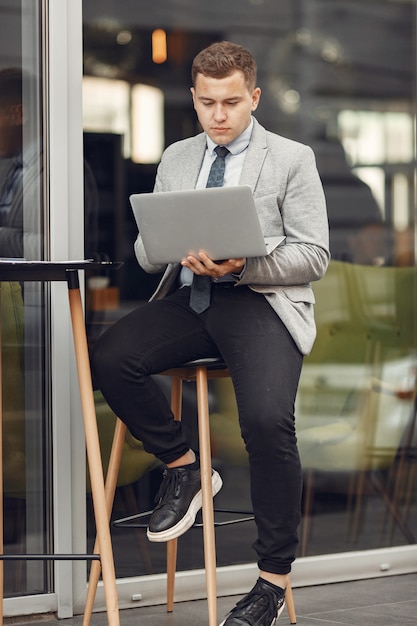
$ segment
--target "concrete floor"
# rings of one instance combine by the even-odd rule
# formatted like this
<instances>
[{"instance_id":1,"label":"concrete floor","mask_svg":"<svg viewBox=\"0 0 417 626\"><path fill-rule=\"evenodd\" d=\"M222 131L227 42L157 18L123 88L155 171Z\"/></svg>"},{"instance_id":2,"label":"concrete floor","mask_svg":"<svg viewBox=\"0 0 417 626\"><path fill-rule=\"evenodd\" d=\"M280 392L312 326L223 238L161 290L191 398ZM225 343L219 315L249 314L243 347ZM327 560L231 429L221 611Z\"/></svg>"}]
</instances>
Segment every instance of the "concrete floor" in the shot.
<instances>
[{"instance_id":1,"label":"concrete floor","mask_svg":"<svg viewBox=\"0 0 417 626\"><path fill-rule=\"evenodd\" d=\"M304 626L392 626L417 626L417 573L406 575L294 589L294 598L297 615L297 624ZM206 601L201 601L176 603L173 614L167 614L164 606L124 610L120 612L121 626L204 626L208 625ZM5 624L28 626L82 626L82 616L58 621L55 616L38 616L30 618L5 618ZM219 623L240 597L225 597L218 600ZM90 626L107 626L107 618L105 612L93 616ZM285 610L279 620L279 624L289 624L288 616Z\"/></svg>"}]
</instances>

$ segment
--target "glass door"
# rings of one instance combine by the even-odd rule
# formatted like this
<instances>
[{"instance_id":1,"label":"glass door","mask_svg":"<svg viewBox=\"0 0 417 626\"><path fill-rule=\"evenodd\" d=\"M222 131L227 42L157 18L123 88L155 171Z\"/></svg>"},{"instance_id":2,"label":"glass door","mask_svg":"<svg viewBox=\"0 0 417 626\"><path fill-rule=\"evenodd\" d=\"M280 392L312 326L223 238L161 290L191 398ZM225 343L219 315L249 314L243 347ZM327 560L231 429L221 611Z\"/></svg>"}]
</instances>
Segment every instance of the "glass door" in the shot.
<instances>
[{"instance_id":1,"label":"glass door","mask_svg":"<svg viewBox=\"0 0 417 626\"><path fill-rule=\"evenodd\" d=\"M50 482L51 472L49 366L47 357L49 345L47 288L38 283L3 283L1 287L2 321L3 403L4 553L44 553L50 551ZM43 3L24 0L1 0L0 8L0 258L45 259L46 249L44 243L47 223L44 90L45 80L41 50L43 45L42 36ZM5 597L51 592L52 587L51 567L43 561L5 561Z\"/></svg>"}]
</instances>

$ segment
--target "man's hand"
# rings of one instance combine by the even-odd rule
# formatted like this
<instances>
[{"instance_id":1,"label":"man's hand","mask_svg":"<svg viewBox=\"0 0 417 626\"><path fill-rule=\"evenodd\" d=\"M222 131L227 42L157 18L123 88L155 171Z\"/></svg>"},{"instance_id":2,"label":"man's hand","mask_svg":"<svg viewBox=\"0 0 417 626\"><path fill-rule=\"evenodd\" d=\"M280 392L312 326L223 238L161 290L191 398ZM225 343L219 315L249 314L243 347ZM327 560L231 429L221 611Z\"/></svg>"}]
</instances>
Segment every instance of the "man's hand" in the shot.
<instances>
[{"instance_id":1,"label":"man's hand","mask_svg":"<svg viewBox=\"0 0 417 626\"><path fill-rule=\"evenodd\" d=\"M230 259L219 262L211 260L207 254L202 251L198 253L198 257L188 256L181 261L181 265L190 269L195 274L200 275L204 275L212 277L221 277L229 273L239 274L242 270L245 264L245 258L234 259Z\"/></svg>"}]
</instances>

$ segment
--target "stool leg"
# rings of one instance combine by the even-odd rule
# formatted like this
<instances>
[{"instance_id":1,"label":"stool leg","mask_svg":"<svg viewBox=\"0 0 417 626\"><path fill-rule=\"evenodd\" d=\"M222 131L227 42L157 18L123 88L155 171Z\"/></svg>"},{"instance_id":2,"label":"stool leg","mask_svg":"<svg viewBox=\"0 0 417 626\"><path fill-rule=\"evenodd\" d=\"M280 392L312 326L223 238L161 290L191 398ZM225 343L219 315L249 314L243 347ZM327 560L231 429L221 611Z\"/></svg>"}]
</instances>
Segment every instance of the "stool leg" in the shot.
<instances>
[{"instance_id":1,"label":"stool leg","mask_svg":"<svg viewBox=\"0 0 417 626\"><path fill-rule=\"evenodd\" d=\"M204 556L206 576L209 626L217 626L217 603L216 580L216 557L214 523L214 513L212 487L212 474L209 417L207 371L206 367L196 367L197 402L200 458L201 483L202 493L203 532L204 548Z\"/></svg>"},{"instance_id":2,"label":"stool leg","mask_svg":"<svg viewBox=\"0 0 417 626\"><path fill-rule=\"evenodd\" d=\"M105 484L106 505L109 519L110 519L117 482L126 430L126 425L117 417L110 456ZM97 588L101 571L101 566L100 561L92 561L83 620L83 626L88 626L91 618ZM96 537L94 548L94 553L99 553L99 545Z\"/></svg>"},{"instance_id":3,"label":"stool leg","mask_svg":"<svg viewBox=\"0 0 417 626\"><path fill-rule=\"evenodd\" d=\"M173 612L174 604L175 580L177 557L177 550L178 542L177 538L167 541L167 608L167 612Z\"/></svg>"},{"instance_id":4,"label":"stool leg","mask_svg":"<svg viewBox=\"0 0 417 626\"><path fill-rule=\"evenodd\" d=\"M296 615L294 602L291 584L289 580L286 589L285 597L287 610L291 625L292 624L296 624Z\"/></svg>"},{"instance_id":5,"label":"stool leg","mask_svg":"<svg viewBox=\"0 0 417 626\"><path fill-rule=\"evenodd\" d=\"M108 622L110 626L119 626L120 622L119 617L118 601L112 548L106 503L103 473L93 392L91 373L83 312L79 287L73 289L68 282L68 291L77 368L85 433L87 453L90 475L95 519L100 548L100 555Z\"/></svg>"},{"instance_id":6,"label":"stool leg","mask_svg":"<svg viewBox=\"0 0 417 626\"><path fill-rule=\"evenodd\" d=\"M167 542L167 612L172 612L174 603L175 579L177 556L177 539L174 539ZM175 420L180 421L181 419L182 405L182 382L181 378L173 376L171 384L171 407Z\"/></svg>"}]
</instances>

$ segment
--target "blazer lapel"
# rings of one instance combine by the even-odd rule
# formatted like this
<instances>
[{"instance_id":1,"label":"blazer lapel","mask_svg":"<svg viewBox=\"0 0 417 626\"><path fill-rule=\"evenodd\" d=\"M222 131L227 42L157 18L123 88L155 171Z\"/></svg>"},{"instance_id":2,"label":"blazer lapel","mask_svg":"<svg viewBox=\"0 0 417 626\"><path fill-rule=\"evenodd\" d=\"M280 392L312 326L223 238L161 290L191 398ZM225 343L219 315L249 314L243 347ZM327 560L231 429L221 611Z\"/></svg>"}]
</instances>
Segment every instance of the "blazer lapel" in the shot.
<instances>
[{"instance_id":1,"label":"blazer lapel","mask_svg":"<svg viewBox=\"0 0 417 626\"><path fill-rule=\"evenodd\" d=\"M253 192L257 184L267 153L266 131L254 118L254 125L252 133L252 136L244 162L239 183L242 185L249 185Z\"/></svg>"},{"instance_id":2,"label":"blazer lapel","mask_svg":"<svg viewBox=\"0 0 417 626\"><path fill-rule=\"evenodd\" d=\"M203 160L206 147L206 137L203 132L195 137L195 141L190 142L187 152L186 159L180 163L181 171L179 175L180 185L180 189L190 189L195 188Z\"/></svg>"}]
</instances>

